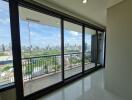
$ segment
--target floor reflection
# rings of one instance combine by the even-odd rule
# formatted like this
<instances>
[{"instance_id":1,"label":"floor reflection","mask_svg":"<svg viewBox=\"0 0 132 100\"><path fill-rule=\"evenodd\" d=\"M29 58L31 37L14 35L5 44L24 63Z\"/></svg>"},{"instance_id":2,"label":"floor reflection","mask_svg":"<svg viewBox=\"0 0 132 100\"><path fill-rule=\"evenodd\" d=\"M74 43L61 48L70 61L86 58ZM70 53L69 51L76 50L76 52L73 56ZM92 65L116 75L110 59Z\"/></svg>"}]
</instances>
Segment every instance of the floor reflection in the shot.
<instances>
[{"instance_id":1,"label":"floor reflection","mask_svg":"<svg viewBox=\"0 0 132 100\"><path fill-rule=\"evenodd\" d=\"M103 77L104 69L102 69L88 76L81 79L80 80L73 83L58 90L54 92L39 99L40 100L122 100L122 99L110 93L104 89L104 79Z\"/></svg>"}]
</instances>

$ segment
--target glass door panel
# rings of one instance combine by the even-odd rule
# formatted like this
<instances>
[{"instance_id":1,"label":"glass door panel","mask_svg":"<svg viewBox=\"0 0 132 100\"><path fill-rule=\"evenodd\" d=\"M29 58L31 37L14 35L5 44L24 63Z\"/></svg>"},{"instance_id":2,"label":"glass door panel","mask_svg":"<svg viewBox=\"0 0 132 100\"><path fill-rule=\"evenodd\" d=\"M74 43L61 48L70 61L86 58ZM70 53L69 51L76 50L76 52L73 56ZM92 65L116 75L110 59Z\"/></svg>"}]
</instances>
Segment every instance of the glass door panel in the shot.
<instances>
[{"instance_id":1,"label":"glass door panel","mask_svg":"<svg viewBox=\"0 0 132 100\"><path fill-rule=\"evenodd\" d=\"M62 81L61 64L61 40L60 23L60 19L43 14L26 8L20 7L19 6L20 24L20 28L21 42L21 46L22 66L23 77L24 91L24 95L28 95L32 93L42 89L48 87L61 81Z\"/></svg>"},{"instance_id":2,"label":"glass door panel","mask_svg":"<svg viewBox=\"0 0 132 100\"><path fill-rule=\"evenodd\" d=\"M64 21L64 62L65 78L66 78L70 77L79 73L82 72L82 26L80 26L76 24L74 24L70 22Z\"/></svg>"},{"instance_id":3,"label":"glass door panel","mask_svg":"<svg viewBox=\"0 0 132 100\"><path fill-rule=\"evenodd\" d=\"M96 36L96 31L88 28L85 28L85 70L87 70L91 68L95 67L96 57L96 52L97 47L96 43L97 45Z\"/></svg>"}]
</instances>

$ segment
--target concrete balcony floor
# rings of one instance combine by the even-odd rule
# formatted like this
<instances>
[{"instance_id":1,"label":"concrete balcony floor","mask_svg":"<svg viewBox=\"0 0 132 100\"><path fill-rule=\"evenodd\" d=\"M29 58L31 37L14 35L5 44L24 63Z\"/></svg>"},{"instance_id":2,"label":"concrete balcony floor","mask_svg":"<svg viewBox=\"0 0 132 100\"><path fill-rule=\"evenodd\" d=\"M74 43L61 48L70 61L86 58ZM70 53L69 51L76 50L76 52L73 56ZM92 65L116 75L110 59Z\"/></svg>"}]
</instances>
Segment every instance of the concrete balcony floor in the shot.
<instances>
[{"instance_id":1,"label":"concrete balcony floor","mask_svg":"<svg viewBox=\"0 0 132 100\"><path fill-rule=\"evenodd\" d=\"M61 79L62 75L61 74L63 73L59 72L55 72L57 73L52 73L45 75L40 76L32 79L32 80L24 82L24 94L25 96L37 91L41 89L45 88L61 81L62 77ZM65 78L67 78L76 74L80 73L82 70L82 69L81 65L77 65L79 66L74 66L71 68L65 70ZM91 68L95 66L95 64L93 63L89 63L91 64L86 64L85 67L86 70Z\"/></svg>"}]
</instances>

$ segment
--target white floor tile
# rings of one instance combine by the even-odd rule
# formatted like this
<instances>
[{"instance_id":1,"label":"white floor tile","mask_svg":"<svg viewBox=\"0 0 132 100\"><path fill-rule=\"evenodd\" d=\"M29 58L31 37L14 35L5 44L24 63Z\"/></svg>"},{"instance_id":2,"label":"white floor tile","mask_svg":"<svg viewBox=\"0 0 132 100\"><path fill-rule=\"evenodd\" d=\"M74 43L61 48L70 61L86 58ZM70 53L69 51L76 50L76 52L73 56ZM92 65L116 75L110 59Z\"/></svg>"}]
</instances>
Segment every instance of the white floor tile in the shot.
<instances>
[{"instance_id":1,"label":"white floor tile","mask_svg":"<svg viewBox=\"0 0 132 100\"><path fill-rule=\"evenodd\" d=\"M117 97L117 96L110 93L104 89L104 85L103 74L104 69L102 69L92 74L77 81L56 91L39 99L40 100L124 100L119 97Z\"/></svg>"}]
</instances>

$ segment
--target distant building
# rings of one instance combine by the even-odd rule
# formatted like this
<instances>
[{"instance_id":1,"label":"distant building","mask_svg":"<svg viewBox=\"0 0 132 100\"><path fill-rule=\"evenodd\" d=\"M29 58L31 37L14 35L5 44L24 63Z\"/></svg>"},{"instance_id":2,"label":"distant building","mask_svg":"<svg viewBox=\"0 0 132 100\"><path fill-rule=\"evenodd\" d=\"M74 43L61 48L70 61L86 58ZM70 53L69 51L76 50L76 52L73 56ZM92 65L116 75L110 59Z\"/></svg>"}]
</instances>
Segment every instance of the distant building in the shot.
<instances>
[{"instance_id":1,"label":"distant building","mask_svg":"<svg viewBox=\"0 0 132 100\"><path fill-rule=\"evenodd\" d=\"M5 46L6 45L2 44L0 46L0 51L3 52L5 51Z\"/></svg>"}]
</instances>

